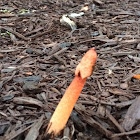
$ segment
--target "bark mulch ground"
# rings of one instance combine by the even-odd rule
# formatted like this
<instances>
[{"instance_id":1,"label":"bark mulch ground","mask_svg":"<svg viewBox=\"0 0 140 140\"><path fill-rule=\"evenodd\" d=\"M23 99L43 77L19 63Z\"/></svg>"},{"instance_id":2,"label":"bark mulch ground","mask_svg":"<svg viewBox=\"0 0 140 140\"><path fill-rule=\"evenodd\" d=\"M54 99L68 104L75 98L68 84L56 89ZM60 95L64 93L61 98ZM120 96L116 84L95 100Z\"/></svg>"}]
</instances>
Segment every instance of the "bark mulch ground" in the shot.
<instances>
[{"instance_id":1,"label":"bark mulch ground","mask_svg":"<svg viewBox=\"0 0 140 140\"><path fill-rule=\"evenodd\" d=\"M77 65L86 51L93 47L97 50L98 58L93 74L88 79L84 88L76 104L68 122L62 134L53 139L60 140L64 140L68 139L75 140L106 140L110 139L115 140L140 140L140 99L139 95L140 91L140 79L133 79L133 75L140 74L140 1L138 0L66 0L1 0L0 3L0 140L42 140L50 118L61 98L74 77L74 72ZM60 24L60 18L65 14L80 13L85 12L80 17L70 19L75 22L77 26L76 30L71 30L71 27Z\"/></svg>"}]
</instances>

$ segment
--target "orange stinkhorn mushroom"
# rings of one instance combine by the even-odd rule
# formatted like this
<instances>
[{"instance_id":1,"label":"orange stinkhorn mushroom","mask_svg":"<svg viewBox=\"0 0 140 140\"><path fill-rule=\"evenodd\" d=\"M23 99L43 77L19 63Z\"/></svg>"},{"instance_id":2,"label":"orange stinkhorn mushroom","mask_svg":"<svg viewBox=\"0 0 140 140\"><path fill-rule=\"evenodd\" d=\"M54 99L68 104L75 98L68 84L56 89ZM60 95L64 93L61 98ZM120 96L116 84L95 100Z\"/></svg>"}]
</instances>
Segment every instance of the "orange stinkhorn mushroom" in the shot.
<instances>
[{"instance_id":1,"label":"orange stinkhorn mushroom","mask_svg":"<svg viewBox=\"0 0 140 140\"><path fill-rule=\"evenodd\" d=\"M78 65L75 72L75 77L68 88L67 89L64 95L58 105L54 113L51 118L46 131L48 135L52 135L54 136L60 133L60 132L65 126L73 109L76 102L79 97L80 94L83 88L87 78L88 77L92 74L93 66L95 65L97 57L97 54L93 47L84 55L81 61Z\"/></svg>"},{"instance_id":2,"label":"orange stinkhorn mushroom","mask_svg":"<svg viewBox=\"0 0 140 140\"><path fill-rule=\"evenodd\" d=\"M138 79L140 79L140 75L134 75L133 78Z\"/></svg>"}]
</instances>

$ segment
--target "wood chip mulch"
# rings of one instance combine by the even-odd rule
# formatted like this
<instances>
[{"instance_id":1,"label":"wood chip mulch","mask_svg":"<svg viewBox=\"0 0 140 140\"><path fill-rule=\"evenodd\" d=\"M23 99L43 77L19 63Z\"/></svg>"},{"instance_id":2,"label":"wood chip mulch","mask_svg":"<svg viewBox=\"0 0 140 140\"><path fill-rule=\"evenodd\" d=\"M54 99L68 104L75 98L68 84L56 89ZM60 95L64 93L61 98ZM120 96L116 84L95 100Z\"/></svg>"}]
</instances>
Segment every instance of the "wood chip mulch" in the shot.
<instances>
[{"instance_id":1,"label":"wood chip mulch","mask_svg":"<svg viewBox=\"0 0 140 140\"><path fill-rule=\"evenodd\" d=\"M0 3L0 140L42 140L50 118L60 100L74 77L74 72L77 65L86 51L93 47L97 50L98 57L96 65L92 75L88 79L65 128L60 135L54 138L56 140L116 140L140 140L140 99L139 95L140 91L140 79L133 78L134 75L140 74L140 1L138 0L66 0L1 0ZM60 19L64 14L79 13L84 11L84 15L71 19L77 24L77 29L72 31L70 27L61 24Z\"/></svg>"}]
</instances>

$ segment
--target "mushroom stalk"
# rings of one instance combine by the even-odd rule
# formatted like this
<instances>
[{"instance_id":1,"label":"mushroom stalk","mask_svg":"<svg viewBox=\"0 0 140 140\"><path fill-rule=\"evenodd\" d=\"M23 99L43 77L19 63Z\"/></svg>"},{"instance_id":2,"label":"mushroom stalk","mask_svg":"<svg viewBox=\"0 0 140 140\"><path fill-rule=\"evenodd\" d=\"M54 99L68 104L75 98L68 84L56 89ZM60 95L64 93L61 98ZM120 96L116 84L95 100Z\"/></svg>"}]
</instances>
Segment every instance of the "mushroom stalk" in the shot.
<instances>
[{"instance_id":1,"label":"mushroom stalk","mask_svg":"<svg viewBox=\"0 0 140 140\"><path fill-rule=\"evenodd\" d=\"M65 93L63 97L57 107L51 119L49 125L50 125L50 129L48 126L49 130L48 131L49 134L53 132L53 135L55 135L59 133L65 126L68 120L70 115L77 100L78 99L84 85L86 81L86 77L85 79L81 79L81 77L76 76L73 80L68 88Z\"/></svg>"},{"instance_id":2,"label":"mushroom stalk","mask_svg":"<svg viewBox=\"0 0 140 140\"><path fill-rule=\"evenodd\" d=\"M60 132L65 126L73 109L75 104L78 99L81 92L88 77L92 74L93 66L95 65L97 57L96 51L92 48L84 55L81 61L78 65L75 72L75 77L68 88L67 89L64 95L58 105L54 113L51 118L46 131L47 131L47 134L55 136L56 135L60 133Z\"/></svg>"}]
</instances>

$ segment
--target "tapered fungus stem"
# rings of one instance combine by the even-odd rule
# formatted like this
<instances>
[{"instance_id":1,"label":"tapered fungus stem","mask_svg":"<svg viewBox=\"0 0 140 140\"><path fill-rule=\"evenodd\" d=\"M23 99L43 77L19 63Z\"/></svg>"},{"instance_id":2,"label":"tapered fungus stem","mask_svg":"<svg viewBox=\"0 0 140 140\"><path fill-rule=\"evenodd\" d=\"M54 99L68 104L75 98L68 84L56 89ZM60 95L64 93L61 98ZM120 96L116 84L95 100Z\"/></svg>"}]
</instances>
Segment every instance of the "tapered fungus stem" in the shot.
<instances>
[{"instance_id":1,"label":"tapered fungus stem","mask_svg":"<svg viewBox=\"0 0 140 140\"><path fill-rule=\"evenodd\" d=\"M95 65L97 57L96 51L92 48L84 55L81 61L78 65L75 72L75 77L68 88L67 89L64 95L58 105L54 113L51 118L48 126L46 132L47 130L47 134L53 134L54 136L58 134L65 126L73 109L76 102L79 97L80 94L83 88L87 78L88 77L92 74L93 66Z\"/></svg>"}]
</instances>

